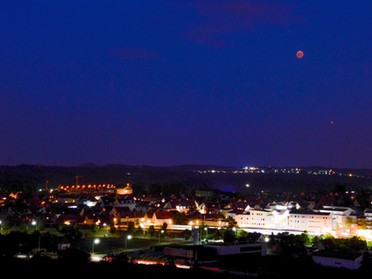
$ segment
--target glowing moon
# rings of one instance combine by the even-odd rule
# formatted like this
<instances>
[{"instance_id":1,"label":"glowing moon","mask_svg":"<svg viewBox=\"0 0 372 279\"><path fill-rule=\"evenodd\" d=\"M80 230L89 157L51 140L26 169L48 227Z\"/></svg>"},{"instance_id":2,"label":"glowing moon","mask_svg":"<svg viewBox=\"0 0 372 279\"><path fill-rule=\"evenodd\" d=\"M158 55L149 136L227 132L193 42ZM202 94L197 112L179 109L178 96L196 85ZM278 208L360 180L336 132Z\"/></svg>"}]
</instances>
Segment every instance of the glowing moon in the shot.
<instances>
[{"instance_id":1,"label":"glowing moon","mask_svg":"<svg viewBox=\"0 0 372 279\"><path fill-rule=\"evenodd\" d=\"M296 57L300 59L304 57L304 52L300 50L296 52Z\"/></svg>"}]
</instances>

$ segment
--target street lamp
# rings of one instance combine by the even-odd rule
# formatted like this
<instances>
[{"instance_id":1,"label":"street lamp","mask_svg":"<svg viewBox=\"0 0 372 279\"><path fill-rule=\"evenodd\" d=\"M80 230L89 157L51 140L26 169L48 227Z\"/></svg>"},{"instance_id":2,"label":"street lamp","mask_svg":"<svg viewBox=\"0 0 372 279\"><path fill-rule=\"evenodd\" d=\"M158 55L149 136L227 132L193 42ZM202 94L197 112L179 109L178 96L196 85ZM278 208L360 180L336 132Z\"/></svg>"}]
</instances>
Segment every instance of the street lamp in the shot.
<instances>
[{"instance_id":1,"label":"street lamp","mask_svg":"<svg viewBox=\"0 0 372 279\"><path fill-rule=\"evenodd\" d=\"M92 251L91 253L93 256L94 252L94 246L95 244L99 244L100 243L100 239L98 238L97 238L93 240L92 245Z\"/></svg>"},{"instance_id":2,"label":"street lamp","mask_svg":"<svg viewBox=\"0 0 372 279\"><path fill-rule=\"evenodd\" d=\"M162 231L159 231L159 244L160 242L160 235L164 233L164 230L160 230Z\"/></svg>"},{"instance_id":3,"label":"street lamp","mask_svg":"<svg viewBox=\"0 0 372 279\"><path fill-rule=\"evenodd\" d=\"M41 235L41 234L39 230L39 225L37 221L36 220L32 220L31 225L35 226L35 232L37 229L38 233L38 241L37 252L40 252Z\"/></svg>"},{"instance_id":4,"label":"street lamp","mask_svg":"<svg viewBox=\"0 0 372 279\"><path fill-rule=\"evenodd\" d=\"M208 227L206 226L204 227L205 235L205 242L207 242L208 236Z\"/></svg>"},{"instance_id":5,"label":"street lamp","mask_svg":"<svg viewBox=\"0 0 372 279\"><path fill-rule=\"evenodd\" d=\"M125 252L127 250L128 240L132 239L132 235L127 235L125 239Z\"/></svg>"},{"instance_id":6,"label":"street lamp","mask_svg":"<svg viewBox=\"0 0 372 279\"><path fill-rule=\"evenodd\" d=\"M37 228L37 224L36 220L32 220L31 225L34 226L35 226L35 230L39 229Z\"/></svg>"}]
</instances>

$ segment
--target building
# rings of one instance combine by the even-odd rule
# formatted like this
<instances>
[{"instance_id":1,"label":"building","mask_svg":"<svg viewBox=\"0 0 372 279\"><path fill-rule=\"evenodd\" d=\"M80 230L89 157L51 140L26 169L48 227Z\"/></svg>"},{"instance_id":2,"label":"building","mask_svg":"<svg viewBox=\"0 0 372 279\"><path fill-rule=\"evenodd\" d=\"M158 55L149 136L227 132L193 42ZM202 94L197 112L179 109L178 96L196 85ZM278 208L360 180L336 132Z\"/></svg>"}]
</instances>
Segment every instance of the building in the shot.
<instances>
[{"instance_id":1,"label":"building","mask_svg":"<svg viewBox=\"0 0 372 279\"><path fill-rule=\"evenodd\" d=\"M323 212L303 211L295 210L291 210L288 215L288 223L287 228L291 231L305 231L311 234L324 234L330 232L332 228L332 220L331 213Z\"/></svg>"}]
</instances>

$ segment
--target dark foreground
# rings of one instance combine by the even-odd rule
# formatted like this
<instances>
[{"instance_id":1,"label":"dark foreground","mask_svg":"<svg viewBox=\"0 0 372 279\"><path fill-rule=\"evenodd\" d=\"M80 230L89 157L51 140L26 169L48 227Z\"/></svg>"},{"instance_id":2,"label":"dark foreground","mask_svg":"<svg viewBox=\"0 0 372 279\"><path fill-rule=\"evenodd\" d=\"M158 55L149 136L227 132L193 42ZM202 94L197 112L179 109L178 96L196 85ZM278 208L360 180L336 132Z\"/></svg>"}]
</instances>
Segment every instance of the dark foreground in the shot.
<instances>
[{"instance_id":1,"label":"dark foreground","mask_svg":"<svg viewBox=\"0 0 372 279\"><path fill-rule=\"evenodd\" d=\"M87 278L91 279L98 278L115 278L113 277L126 278L143 279L147 278L156 279L172 279L190 278L194 279L199 278L207 278L213 276L213 279L227 278L236 279L242 277L224 272L216 272L194 268L190 269L182 269L171 266L149 265L141 265L116 262L78 263L67 263L60 261L46 259L32 260L27 260L5 259L0 264L3 268L3 271L13 278L36 278L40 279L61 278Z\"/></svg>"},{"instance_id":2,"label":"dark foreground","mask_svg":"<svg viewBox=\"0 0 372 279\"><path fill-rule=\"evenodd\" d=\"M235 279L248 278L269 279L284 278L367 278L372 272L371 267L364 268L359 270L351 270L336 268L327 268L316 265L308 260L279 258L258 263L254 263L259 265L254 273L250 272L245 272L241 268L239 272L235 273L228 271L215 271L203 269L202 267L196 267L189 269L183 269L172 266L134 264L123 261L103 262L84 262L77 259L65 261L66 260L54 260L47 258L36 257L28 260L23 260L12 258L4 258L0 259L0 264L3 268L3 273L14 278L36 278L40 279L61 278L111 278L115 277L140 279L147 278L155 279L208 278L218 279L227 278ZM251 265L253 262L242 261L228 264L231 268L235 265Z\"/></svg>"}]
</instances>

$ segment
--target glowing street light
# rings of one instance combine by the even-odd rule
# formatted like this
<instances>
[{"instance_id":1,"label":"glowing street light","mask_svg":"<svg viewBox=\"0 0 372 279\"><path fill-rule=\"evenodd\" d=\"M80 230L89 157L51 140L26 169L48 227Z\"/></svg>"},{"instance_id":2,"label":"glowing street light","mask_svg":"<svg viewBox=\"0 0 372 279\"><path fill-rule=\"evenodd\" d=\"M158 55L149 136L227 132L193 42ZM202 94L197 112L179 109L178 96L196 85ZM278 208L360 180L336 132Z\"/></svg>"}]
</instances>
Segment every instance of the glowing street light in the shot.
<instances>
[{"instance_id":1,"label":"glowing street light","mask_svg":"<svg viewBox=\"0 0 372 279\"><path fill-rule=\"evenodd\" d=\"M132 239L132 235L127 235L125 238L125 252L127 250L128 240Z\"/></svg>"},{"instance_id":2,"label":"glowing street light","mask_svg":"<svg viewBox=\"0 0 372 279\"><path fill-rule=\"evenodd\" d=\"M97 238L93 240L92 245L92 250L91 254L94 254L94 246L95 244L99 244L100 243L100 239L98 238Z\"/></svg>"},{"instance_id":3,"label":"glowing street light","mask_svg":"<svg viewBox=\"0 0 372 279\"><path fill-rule=\"evenodd\" d=\"M35 230L39 231L38 232L38 241L37 252L40 252L41 238L41 234L39 230L39 225L37 221L36 220L32 220L31 225L34 226L35 226Z\"/></svg>"},{"instance_id":4,"label":"glowing street light","mask_svg":"<svg viewBox=\"0 0 372 279\"><path fill-rule=\"evenodd\" d=\"M165 233L164 232L164 230L160 230L162 231L159 231L159 244L160 242L160 238L161 234Z\"/></svg>"},{"instance_id":5,"label":"glowing street light","mask_svg":"<svg viewBox=\"0 0 372 279\"><path fill-rule=\"evenodd\" d=\"M36 220L32 220L31 225L34 226L35 226L35 230L37 230L38 229Z\"/></svg>"}]
</instances>

